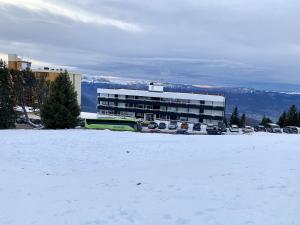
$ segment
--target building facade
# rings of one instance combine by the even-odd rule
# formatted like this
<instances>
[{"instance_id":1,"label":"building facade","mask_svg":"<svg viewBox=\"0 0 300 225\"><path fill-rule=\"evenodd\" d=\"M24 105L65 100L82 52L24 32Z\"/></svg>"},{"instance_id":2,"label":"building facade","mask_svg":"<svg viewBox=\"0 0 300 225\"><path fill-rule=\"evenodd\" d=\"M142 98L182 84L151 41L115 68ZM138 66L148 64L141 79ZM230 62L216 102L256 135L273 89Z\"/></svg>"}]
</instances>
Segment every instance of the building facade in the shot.
<instances>
[{"instance_id":1,"label":"building facade","mask_svg":"<svg viewBox=\"0 0 300 225\"><path fill-rule=\"evenodd\" d=\"M21 57L20 57L16 54L8 54L8 69L17 70L21 70L30 69L32 70L33 74L37 77L44 77L48 80L50 81L54 81L60 74L64 72L64 70L62 69L55 69L47 67L36 69L32 69L31 68L32 62L31 64L30 60L25 60ZM81 74L70 71L68 71L69 76L71 81L74 86L75 91L77 92L77 96L78 104L81 105L81 86L82 78Z\"/></svg>"},{"instance_id":2,"label":"building facade","mask_svg":"<svg viewBox=\"0 0 300 225\"><path fill-rule=\"evenodd\" d=\"M42 76L46 77L46 79L50 81L54 81L60 74L64 72L64 70L62 69L51 69L47 67L46 67L42 69L32 69L32 71L36 78L37 77L42 77ZM70 71L68 71L68 74L71 81L77 94L77 100L79 105L81 106L81 99L82 89L81 85L82 81L82 77L81 74Z\"/></svg>"},{"instance_id":3,"label":"building facade","mask_svg":"<svg viewBox=\"0 0 300 225\"><path fill-rule=\"evenodd\" d=\"M199 94L170 92L164 92L162 86L150 84L148 90L109 89L97 89L98 99L98 115L107 115L122 116L140 118L147 121L158 120L170 120L185 121L193 123L197 122L217 124L223 120L225 115L225 108L226 102L224 96Z\"/></svg>"}]
</instances>

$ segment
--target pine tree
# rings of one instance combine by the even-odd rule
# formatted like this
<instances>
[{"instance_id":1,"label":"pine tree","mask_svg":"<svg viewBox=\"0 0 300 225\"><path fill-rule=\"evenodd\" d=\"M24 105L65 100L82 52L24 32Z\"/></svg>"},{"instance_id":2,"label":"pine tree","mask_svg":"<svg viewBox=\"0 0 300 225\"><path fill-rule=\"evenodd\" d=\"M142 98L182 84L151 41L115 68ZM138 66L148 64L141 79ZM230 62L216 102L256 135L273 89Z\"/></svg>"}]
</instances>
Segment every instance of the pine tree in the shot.
<instances>
[{"instance_id":1,"label":"pine tree","mask_svg":"<svg viewBox=\"0 0 300 225\"><path fill-rule=\"evenodd\" d=\"M287 116L286 112L283 112L281 116L279 118L277 124L282 128L286 126L287 120Z\"/></svg>"},{"instance_id":2,"label":"pine tree","mask_svg":"<svg viewBox=\"0 0 300 225\"><path fill-rule=\"evenodd\" d=\"M60 76L51 84L50 95L46 100L41 109L41 116L42 122L46 128L51 129L56 129L73 128L76 126L80 112L80 109L77 100L77 95L71 82L67 72L60 74Z\"/></svg>"},{"instance_id":3,"label":"pine tree","mask_svg":"<svg viewBox=\"0 0 300 225\"><path fill-rule=\"evenodd\" d=\"M265 128L268 123L272 123L272 120L264 115L260 123L260 125L265 126Z\"/></svg>"},{"instance_id":4,"label":"pine tree","mask_svg":"<svg viewBox=\"0 0 300 225\"><path fill-rule=\"evenodd\" d=\"M241 117L240 122L239 124L240 128L244 128L246 125L246 116L244 112Z\"/></svg>"},{"instance_id":5,"label":"pine tree","mask_svg":"<svg viewBox=\"0 0 300 225\"><path fill-rule=\"evenodd\" d=\"M286 116L287 116L286 121L286 125L289 126L296 126L298 121L298 111L296 106L294 105L292 105L289 110Z\"/></svg>"},{"instance_id":6,"label":"pine tree","mask_svg":"<svg viewBox=\"0 0 300 225\"><path fill-rule=\"evenodd\" d=\"M240 120L239 122L239 116L238 109L239 108L235 107L230 118L230 125L239 125Z\"/></svg>"},{"instance_id":7,"label":"pine tree","mask_svg":"<svg viewBox=\"0 0 300 225\"><path fill-rule=\"evenodd\" d=\"M16 112L15 114L14 108L15 104L13 92L11 75L10 74L5 64L1 59L0 61L0 129L5 129L14 128L15 126Z\"/></svg>"}]
</instances>

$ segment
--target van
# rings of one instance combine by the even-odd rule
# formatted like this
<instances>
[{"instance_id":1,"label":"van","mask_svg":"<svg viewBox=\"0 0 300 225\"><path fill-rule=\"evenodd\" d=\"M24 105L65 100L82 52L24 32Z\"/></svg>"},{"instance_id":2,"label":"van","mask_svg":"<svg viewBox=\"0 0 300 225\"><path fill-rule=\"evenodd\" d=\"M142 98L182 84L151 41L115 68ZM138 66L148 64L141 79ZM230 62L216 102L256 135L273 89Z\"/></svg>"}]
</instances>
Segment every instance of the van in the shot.
<instances>
[{"instance_id":1,"label":"van","mask_svg":"<svg viewBox=\"0 0 300 225\"><path fill-rule=\"evenodd\" d=\"M266 126L266 128L267 132L274 133L281 133L281 129L279 125L272 123L268 123Z\"/></svg>"}]
</instances>

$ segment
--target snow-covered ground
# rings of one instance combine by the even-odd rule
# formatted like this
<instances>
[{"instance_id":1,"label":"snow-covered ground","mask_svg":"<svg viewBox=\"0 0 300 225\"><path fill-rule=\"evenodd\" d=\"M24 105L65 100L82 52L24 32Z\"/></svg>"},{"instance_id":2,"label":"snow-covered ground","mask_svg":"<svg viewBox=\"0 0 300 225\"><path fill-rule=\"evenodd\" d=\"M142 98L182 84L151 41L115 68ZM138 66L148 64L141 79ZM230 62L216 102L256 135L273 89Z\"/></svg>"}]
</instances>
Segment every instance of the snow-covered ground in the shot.
<instances>
[{"instance_id":1,"label":"snow-covered ground","mask_svg":"<svg viewBox=\"0 0 300 225\"><path fill-rule=\"evenodd\" d=\"M55 131L14 130L0 132L0 225L149 225L300 225L300 135L255 134L249 135L205 136L187 136L80 130L69 130Z\"/></svg>"}]
</instances>

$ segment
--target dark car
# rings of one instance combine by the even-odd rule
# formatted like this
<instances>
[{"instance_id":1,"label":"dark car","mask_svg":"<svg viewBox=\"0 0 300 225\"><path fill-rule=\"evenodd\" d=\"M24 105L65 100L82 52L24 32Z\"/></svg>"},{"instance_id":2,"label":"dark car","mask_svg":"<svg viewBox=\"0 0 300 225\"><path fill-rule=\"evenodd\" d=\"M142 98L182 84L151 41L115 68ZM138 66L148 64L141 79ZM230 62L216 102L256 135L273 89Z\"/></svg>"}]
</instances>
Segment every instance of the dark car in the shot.
<instances>
[{"instance_id":1,"label":"dark car","mask_svg":"<svg viewBox=\"0 0 300 225\"><path fill-rule=\"evenodd\" d=\"M201 131L201 124L199 123L195 123L193 126L193 130L196 131Z\"/></svg>"},{"instance_id":2,"label":"dark car","mask_svg":"<svg viewBox=\"0 0 300 225\"><path fill-rule=\"evenodd\" d=\"M189 135L188 131L186 130L188 129L178 129L176 132L176 134L180 134Z\"/></svg>"},{"instance_id":3,"label":"dark car","mask_svg":"<svg viewBox=\"0 0 300 225\"><path fill-rule=\"evenodd\" d=\"M36 125L40 125L41 124L41 120L39 119L30 119L30 123L31 122Z\"/></svg>"},{"instance_id":4,"label":"dark car","mask_svg":"<svg viewBox=\"0 0 300 225\"><path fill-rule=\"evenodd\" d=\"M222 133L222 131L216 126L212 125L208 124L210 125L207 125L206 131L208 135L221 135Z\"/></svg>"},{"instance_id":5,"label":"dark car","mask_svg":"<svg viewBox=\"0 0 300 225\"><path fill-rule=\"evenodd\" d=\"M254 131L257 132L266 132L266 128L265 127L261 125L258 125L254 127Z\"/></svg>"},{"instance_id":6,"label":"dark car","mask_svg":"<svg viewBox=\"0 0 300 225\"><path fill-rule=\"evenodd\" d=\"M148 126L148 129L156 129L158 126L159 125L155 122L150 122Z\"/></svg>"},{"instance_id":7,"label":"dark car","mask_svg":"<svg viewBox=\"0 0 300 225\"><path fill-rule=\"evenodd\" d=\"M166 123L162 122L160 122L158 126L158 129L166 129Z\"/></svg>"},{"instance_id":8,"label":"dark car","mask_svg":"<svg viewBox=\"0 0 300 225\"><path fill-rule=\"evenodd\" d=\"M298 134L298 128L294 126L286 126L288 127L284 127L283 130L284 133L294 134Z\"/></svg>"},{"instance_id":9,"label":"dark car","mask_svg":"<svg viewBox=\"0 0 300 225\"><path fill-rule=\"evenodd\" d=\"M222 132L226 133L227 131L227 130L226 126L224 122L219 122L218 125L218 129L222 131L220 132Z\"/></svg>"},{"instance_id":10,"label":"dark car","mask_svg":"<svg viewBox=\"0 0 300 225\"><path fill-rule=\"evenodd\" d=\"M24 117L20 117L16 119L16 123L19 124L27 124L26 119Z\"/></svg>"}]
</instances>

